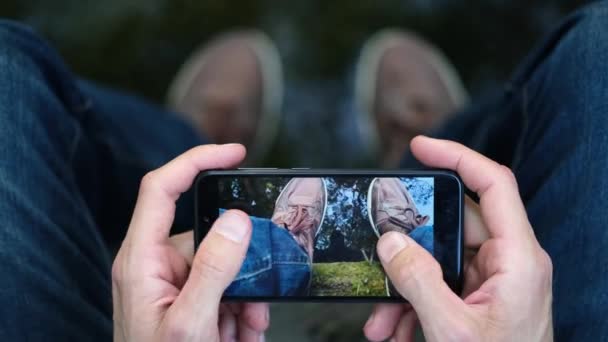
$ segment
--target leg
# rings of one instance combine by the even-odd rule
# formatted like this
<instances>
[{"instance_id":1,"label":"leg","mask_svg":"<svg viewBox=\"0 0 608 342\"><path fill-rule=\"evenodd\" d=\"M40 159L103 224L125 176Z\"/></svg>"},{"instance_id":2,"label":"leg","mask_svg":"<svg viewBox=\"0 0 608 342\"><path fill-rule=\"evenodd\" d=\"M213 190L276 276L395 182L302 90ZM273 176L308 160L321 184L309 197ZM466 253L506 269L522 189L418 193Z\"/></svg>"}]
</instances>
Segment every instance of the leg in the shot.
<instances>
[{"instance_id":1,"label":"leg","mask_svg":"<svg viewBox=\"0 0 608 342\"><path fill-rule=\"evenodd\" d=\"M606 285L608 231L604 228L608 221L608 200L606 170L608 159L606 148L608 144L606 106L608 83L605 60L608 55L608 31L605 24L608 19L608 3L600 2L576 13L568 18L521 74L518 103L523 117L523 131L513 160L513 169L520 183L520 190L539 241L552 257L554 264L554 320L557 339L580 340L599 340L608 335L608 325L605 318L608 313L608 292Z\"/></svg>"},{"instance_id":2,"label":"leg","mask_svg":"<svg viewBox=\"0 0 608 342\"><path fill-rule=\"evenodd\" d=\"M96 162L90 144L83 138L83 131L76 118L84 113L83 109L86 102L57 58L32 32L17 25L2 23L0 27L0 69L3 74L0 95L0 144L3 150L3 160L0 164L0 220L3 224L0 237L2 263L0 272L5 276L0 308L2 317L11 318L4 321L0 334L1 340L87 340L112 338L110 268L111 258L95 225L92 214L79 188L73 165L85 165Z\"/></svg>"},{"instance_id":3,"label":"leg","mask_svg":"<svg viewBox=\"0 0 608 342\"><path fill-rule=\"evenodd\" d=\"M54 51L28 29L18 24L2 21L0 25L0 68L3 76L0 85L0 143L3 159L0 163L0 221L4 223L0 235L2 264L0 272L5 275L1 303L2 317L7 317L0 332L1 340L83 340L108 339L112 338L110 268L112 260L96 221L119 206L119 201L112 206L107 206L108 187L124 181L124 187L136 187L140 180L129 182L113 168L120 166L125 172L162 163L189 143L183 140L169 139L168 147L152 156L136 150L135 138L152 144L154 133L158 137L159 121L164 120L165 134L185 134L186 127L159 117L160 111L126 98L119 99L108 92L78 84ZM149 118L148 132L134 128L133 112ZM118 152L126 159L131 155L132 164L119 163ZM130 135L122 137L115 127L121 127ZM128 222L122 222L116 225L124 230ZM192 144L199 142L192 132ZM130 136L134 145L124 142ZM103 117L114 114L114 121Z\"/></svg>"},{"instance_id":4,"label":"leg","mask_svg":"<svg viewBox=\"0 0 608 342\"><path fill-rule=\"evenodd\" d=\"M253 228L252 237L245 261L237 277L224 293L228 296L303 296L308 294L311 277L311 265L309 257L304 250L296 241L286 229L278 226L268 219L252 217Z\"/></svg>"},{"instance_id":5,"label":"leg","mask_svg":"<svg viewBox=\"0 0 608 342\"><path fill-rule=\"evenodd\" d=\"M606 289L606 246L608 242L608 231L604 228L608 222L606 211L608 204L608 181L605 175L608 159L606 155L608 118L605 114L608 83L605 59L608 54L608 34L605 23L608 18L608 3L600 2L585 8L569 17L528 59L516 74L504 93L446 124L436 136L461 141L500 162L511 166L519 182L521 194L539 241L552 257L554 265L554 321L556 337L560 340L600 340L608 334L608 326L605 322L608 304L608 293Z\"/></svg>"}]
</instances>

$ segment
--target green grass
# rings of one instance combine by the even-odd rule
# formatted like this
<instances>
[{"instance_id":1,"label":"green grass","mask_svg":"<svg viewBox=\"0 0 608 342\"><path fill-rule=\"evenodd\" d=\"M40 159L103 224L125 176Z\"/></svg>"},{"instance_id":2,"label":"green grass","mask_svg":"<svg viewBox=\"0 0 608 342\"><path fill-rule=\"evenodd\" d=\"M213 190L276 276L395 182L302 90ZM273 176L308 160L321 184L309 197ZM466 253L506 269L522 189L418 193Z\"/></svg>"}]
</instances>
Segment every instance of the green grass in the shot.
<instances>
[{"instance_id":1,"label":"green grass","mask_svg":"<svg viewBox=\"0 0 608 342\"><path fill-rule=\"evenodd\" d=\"M385 276L379 262L375 262L371 264L365 261L360 262L314 263L311 289L312 295L319 296L386 296L385 284L384 280Z\"/></svg>"}]
</instances>

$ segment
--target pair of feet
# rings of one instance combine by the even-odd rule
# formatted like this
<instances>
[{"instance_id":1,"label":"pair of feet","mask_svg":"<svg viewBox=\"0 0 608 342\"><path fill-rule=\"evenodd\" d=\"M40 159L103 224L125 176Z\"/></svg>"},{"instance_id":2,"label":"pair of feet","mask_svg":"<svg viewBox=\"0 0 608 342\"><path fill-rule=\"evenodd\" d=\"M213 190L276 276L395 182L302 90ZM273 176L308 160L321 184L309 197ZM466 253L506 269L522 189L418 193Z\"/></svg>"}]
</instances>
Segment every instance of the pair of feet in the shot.
<instances>
[{"instance_id":1,"label":"pair of feet","mask_svg":"<svg viewBox=\"0 0 608 342\"><path fill-rule=\"evenodd\" d=\"M278 226L286 228L291 234L299 245L306 251L312 262L314 250L315 239L324 220L327 207L327 187L323 178L295 178L291 179L278 196L271 221ZM424 216L419 213L411 196L402 182L397 178L374 178L370 184L368 191L367 208L370 224L377 237L389 231L396 231L408 234L415 229L426 224L429 220L429 216Z\"/></svg>"},{"instance_id":2,"label":"pair of feet","mask_svg":"<svg viewBox=\"0 0 608 342\"><path fill-rule=\"evenodd\" d=\"M185 117L203 134L215 143L240 142L248 148L248 163L258 162L268 151L278 132L283 94L283 81L281 59L276 47L266 35L257 31L243 31L223 35L197 50L187 61L178 73L170 87L168 97L170 107ZM394 30L384 30L370 38L363 46L356 70L355 85L355 98L361 136L384 167L395 167L407 149L411 138L434 128L466 102L466 94L462 83L451 65L439 50L413 34Z\"/></svg>"}]
</instances>

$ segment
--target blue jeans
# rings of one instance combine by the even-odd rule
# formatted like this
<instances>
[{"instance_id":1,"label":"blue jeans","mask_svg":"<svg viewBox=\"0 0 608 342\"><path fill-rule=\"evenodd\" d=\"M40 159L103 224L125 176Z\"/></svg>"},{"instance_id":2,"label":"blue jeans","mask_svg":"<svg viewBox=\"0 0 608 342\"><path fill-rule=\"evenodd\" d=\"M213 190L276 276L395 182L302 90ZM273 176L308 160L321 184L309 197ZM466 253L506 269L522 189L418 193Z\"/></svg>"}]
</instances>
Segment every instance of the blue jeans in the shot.
<instances>
[{"instance_id":1,"label":"blue jeans","mask_svg":"<svg viewBox=\"0 0 608 342\"><path fill-rule=\"evenodd\" d=\"M238 275L224 293L228 296L249 296L253 297L266 296L304 296L308 294L311 278L312 265L307 254L286 229L276 225L268 219L252 217L252 236L245 260Z\"/></svg>"},{"instance_id":2,"label":"blue jeans","mask_svg":"<svg viewBox=\"0 0 608 342\"><path fill-rule=\"evenodd\" d=\"M0 340L108 340L112 338L112 314L110 272L112 253L124 235L137 192L139 180L146 171L157 167L190 147L205 141L174 115L134 97L105 89L77 79L48 45L28 29L9 22L0 22L0 223L0 271L3 276L0 291ZM601 340L608 336L607 245L608 180L604 177L608 164L607 102L608 80L605 61L608 57L608 4L601 2L585 8L569 17L524 63L504 91L495 97L468 109L436 135L461 141L501 162L512 166L519 181L521 194L538 238L554 260L554 315L556 337L560 340L587 341ZM192 200L188 195L178 202L175 224L176 231L192 226Z\"/></svg>"}]
</instances>

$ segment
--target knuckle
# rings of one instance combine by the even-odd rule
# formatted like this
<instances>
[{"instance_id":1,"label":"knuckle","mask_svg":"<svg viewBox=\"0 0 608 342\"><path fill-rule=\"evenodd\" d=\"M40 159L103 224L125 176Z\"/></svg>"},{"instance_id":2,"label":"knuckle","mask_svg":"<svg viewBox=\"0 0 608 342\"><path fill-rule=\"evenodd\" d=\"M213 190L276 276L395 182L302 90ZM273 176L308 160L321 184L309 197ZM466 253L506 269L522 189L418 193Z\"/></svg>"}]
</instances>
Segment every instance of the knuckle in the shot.
<instances>
[{"instance_id":1,"label":"knuckle","mask_svg":"<svg viewBox=\"0 0 608 342\"><path fill-rule=\"evenodd\" d=\"M180 320L169 318L166 323L164 331L164 336L163 340L168 341L182 341L186 340L189 336L189 330L183 322L183 320Z\"/></svg>"},{"instance_id":2,"label":"knuckle","mask_svg":"<svg viewBox=\"0 0 608 342\"><path fill-rule=\"evenodd\" d=\"M470 324L456 324L451 328L450 335L450 341L457 342L465 342L476 341L480 340L480 336Z\"/></svg>"},{"instance_id":3,"label":"knuckle","mask_svg":"<svg viewBox=\"0 0 608 342\"><path fill-rule=\"evenodd\" d=\"M547 252L545 250L541 249L539 253L538 261L539 267L538 267L540 271L542 276L546 278L551 278L552 276L553 268L553 264L551 258Z\"/></svg>"},{"instance_id":4,"label":"knuckle","mask_svg":"<svg viewBox=\"0 0 608 342\"><path fill-rule=\"evenodd\" d=\"M123 280L123 268L122 264L121 259L120 257L117 257L113 263L112 266L111 270L111 274L112 280L116 283L121 283Z\"/></svg>"},{"instance_id":5,"label":"knuckle","mask_svg":"<svg viewBox=\"0 0 608 342\"><path fill-rule=\"evenodd\" d=\"M142 192L150 189L155 187L156 182L156 172L154 171L149 171L149 172L145 174L140 183L140 191Z\"/></svg>"},{"instance_id":6,"label":"knuckle","mask_svg":"<svg viewBox=\"0 0 608 342\"><path fill-rule=\"evenodd\" d=\"M207 249L201 249L197 254L194 262L192 268L191 273L195 276L203 279L204 280L216 281L223 278L223 277L226 272L226 268L224 265L224 258L220 255L216 253L212 252Z\"/></svg>"},{"instance_id":7,"label":"knuckle","mask_svg":"<svg viewBox=\"0 0 608 342\"><path fill-rule=\"evenodd\" d=\"M504 165L500 165L501 176L505 179L504 180L510 184L517 184L517 181L515 175L512 170L508 167Z\"/></svg>"},{"instance_id":8,"label":"knuckle","mask_svg":"<svg viewBox=\"0 0 608 342\"><path fill-rule=\"evenodd\" d=\"M442 278L442 272L440 266L435 262L431 262L430 260L420 253L405 253L398 259L397 270L397 281L401 284L408 287L411 286L416 286L430 279Z\"/></svg>"}]
</instances>

